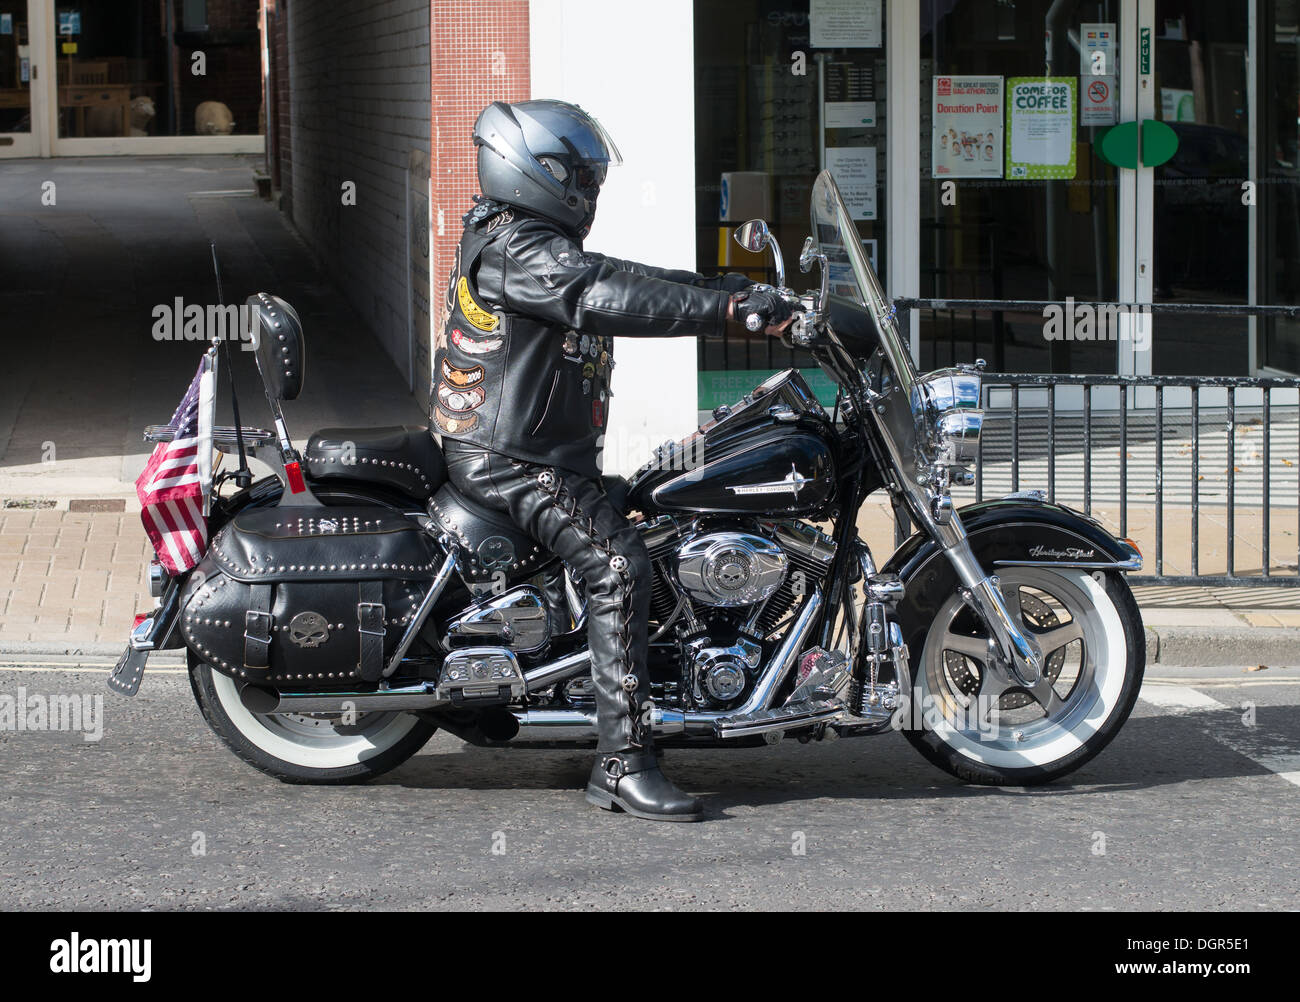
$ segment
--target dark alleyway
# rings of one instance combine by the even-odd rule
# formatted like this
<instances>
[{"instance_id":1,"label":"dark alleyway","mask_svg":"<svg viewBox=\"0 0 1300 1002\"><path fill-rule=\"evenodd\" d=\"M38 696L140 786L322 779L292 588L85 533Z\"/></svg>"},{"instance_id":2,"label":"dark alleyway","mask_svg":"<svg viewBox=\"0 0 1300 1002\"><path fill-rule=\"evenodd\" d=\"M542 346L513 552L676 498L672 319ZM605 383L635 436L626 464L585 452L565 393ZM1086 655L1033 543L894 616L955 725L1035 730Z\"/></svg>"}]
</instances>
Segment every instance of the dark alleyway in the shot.
<instances>
[{"instance_id":1,"label":"dark alleyway","mask_svg":"<svg viewBox=\"0 0 1300 1002\"><path fill-rule=\"evenodd\" d=\"M5 348L0 370L0 498L134 498L133 482L149 453L139 434L145 424L167 421L192 375L203 347L197 342L154 340L152 308L176 300L206 305L217 302L208 241L215 240L221 257L227 303L240 303L255 290L280 294L299 310L306 334L308 363L303 398L285 406L289 429L301 443L318 426L425 422L401 375L275 209L253 193L252 170L261 158L246 156L155 157L0 162L0 332ZM269 419L249 353L235 351L244 423L266 425ZM54 182L55 205L42 205L43 184ZM223 390L217 420L229 423L229 399Z\"/></svg>"}]
</instances>

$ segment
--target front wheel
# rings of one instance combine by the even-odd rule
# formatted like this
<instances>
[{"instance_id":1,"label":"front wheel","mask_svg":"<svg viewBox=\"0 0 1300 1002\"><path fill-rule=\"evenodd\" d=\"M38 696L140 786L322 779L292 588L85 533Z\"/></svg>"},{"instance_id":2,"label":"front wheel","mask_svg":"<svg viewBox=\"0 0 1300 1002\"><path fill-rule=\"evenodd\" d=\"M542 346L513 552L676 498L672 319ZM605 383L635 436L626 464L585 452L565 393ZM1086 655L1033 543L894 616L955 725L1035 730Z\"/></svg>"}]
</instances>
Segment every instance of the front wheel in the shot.
<instances>
[{"instance_id":1,"label":"front wheel","mask_svg":"<svg viewBox=\"0 0 1300 1002\"><path fill-rule=\"evenodd\" d=\"M358 713L352 721L344 720L342 714L297 713L255 714L243 706L236 682L190 655L189 672L192 689L204 718L223 743L248 764L284 782L304 784L347 784L363 782L393 769L419 751L435 731L437 726L408 712Z\"/></svg>"},{"instance_id":2,"label":"front wheel","mask_svg":"<svg viewBox=\"0 0 1300 1002\"><path fill-rule=\"evenodd\" d=\"M1008 567L1000 572L1001 588L1010 612L1040 647L1047 683L1032 690L1007 685L989 667L989 638L980 618L955 594L941 605L912 664L913 684L911 703L903 716L907 738L932 763L964 781L989 785L1031 785L1048 782L1075 770L1101 751L1117 734L1137 700L1145 668L1145 637L1138 607L1122 575L1074 568Z\"/></svg>"}]
</instances>

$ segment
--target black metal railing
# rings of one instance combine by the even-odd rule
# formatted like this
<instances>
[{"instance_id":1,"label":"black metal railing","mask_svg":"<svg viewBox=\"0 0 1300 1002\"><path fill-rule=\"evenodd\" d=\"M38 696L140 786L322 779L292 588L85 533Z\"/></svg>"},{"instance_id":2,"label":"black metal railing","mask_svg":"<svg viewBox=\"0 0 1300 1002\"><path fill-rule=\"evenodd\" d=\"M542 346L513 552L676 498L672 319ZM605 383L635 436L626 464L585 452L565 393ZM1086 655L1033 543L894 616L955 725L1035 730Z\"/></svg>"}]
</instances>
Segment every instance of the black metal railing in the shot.
<instances>
[{"instance_id":1,"label":"black metal railing","mask_svg":"<svg viewBox=\"0 0 1300 1002\"><path fill-rule=\"evenodd\" d=\"M974 489L953 491L958 500L978 500L1040 486L1048 500L1080 506L1085 514L1109 516L1121 536L1129 537L1133 512L1140 512L1139 547L1149 555L1141 582L1155 584L1300 586L1300 378L988 373L984 374L986 420ZM903 324L911 308L1042 311L1050 303L900 299L896 301ZM1196 306L1196 312L1243 316L1281 315L1300 319L1300 307ZM1184 568L1169 566L1180 561L1167 552L1171 516L1187 519L1187 560ZM1275 560L1275 522L1288 537L1294 528L1296 549ZM1258 566L1244 567L1238 543L1259 547ZM1212 537L1203 560L1207 521L1222 529L1222 551ZM1183 303L1177 309L1151 308L1151 312L1189 312ZM1123 304L1100 304L1125 310Z\"/></svg>"}]
</instances>

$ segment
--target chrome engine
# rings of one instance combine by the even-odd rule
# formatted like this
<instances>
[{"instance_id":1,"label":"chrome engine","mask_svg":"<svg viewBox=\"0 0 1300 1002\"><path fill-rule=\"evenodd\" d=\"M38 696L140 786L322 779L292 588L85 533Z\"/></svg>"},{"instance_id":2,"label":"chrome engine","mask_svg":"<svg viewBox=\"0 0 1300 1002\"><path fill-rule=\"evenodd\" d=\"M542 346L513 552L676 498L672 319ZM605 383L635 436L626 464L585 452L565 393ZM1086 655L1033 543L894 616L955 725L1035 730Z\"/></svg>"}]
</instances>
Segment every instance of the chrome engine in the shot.
<instances>
[{"instance_id":1,"label":"chrome engine","mask_svg":"<svg viewBox=\"0 0 1300 1002\"><path fill-rule=\"evenodd\" d=\"M675 688L689 705L702 709L723 710L742 704L765 666L764 641L800 597L816 586L828 569L835 552L833 540L808 523L756 520L713 527L696 520L681 524L664 517L643 529L655 572L651 612L661 625L657 637L674 628L680 660L680 679Z\"/></svg>"},{"instance_id":2,"label":"chrome engine","mask_svg":"<svg viewBox=\"0 0 1300 1002\"><path fill-rule=\"evenodd\" d=\"M676 551L676 574L679 582L690 598L706 605L728 608L749 605L766 600L779 588L786 575L789 562L785 554L775 542L753 534L726 531L703 534L681 544Z\"/></svg>"},{"instance_id":3,"label":"chrome engine","mask_svg":"<svg viewBox=\"0 0 1300 1002\"><path fill-rule=\"evenodd\" d=\"M472 644L490 644L521 653L537 652L550 641L551 631L547 608L541 592L533 586L521 585L501 594L479 599L475 604L449 623L443 645L450 648Z\"/></svg>"}]
</instances>

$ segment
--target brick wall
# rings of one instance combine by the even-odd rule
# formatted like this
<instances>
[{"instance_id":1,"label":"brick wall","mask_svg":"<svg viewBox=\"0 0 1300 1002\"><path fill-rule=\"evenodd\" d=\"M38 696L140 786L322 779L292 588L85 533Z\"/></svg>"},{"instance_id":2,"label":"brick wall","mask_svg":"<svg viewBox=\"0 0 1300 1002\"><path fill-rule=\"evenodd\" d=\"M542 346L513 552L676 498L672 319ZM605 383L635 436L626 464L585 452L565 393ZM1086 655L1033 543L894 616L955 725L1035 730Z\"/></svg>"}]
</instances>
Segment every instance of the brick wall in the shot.
<instances>
[{"instance_id":1,"label":"brick wall","mask_svg":"<svg viewBox=\"0 0 1300 1002\"><path fill-rule=\"evenodd\" d=\"M461 228L461 217L471 205L471 197L477 192L476 148L472 145L472 127L479 112L493 100L523 101L530 97L529 0L482 0L473 4L451 0L432 0L433 79L432 122L433 167L432 172L432 202L434 222L434 323L440 326L443 297Z\"/></svg>"},{"instance_id":2,"label":"brick wall","mask_svg":"<svg viewBox=\"0 0 1300 1002\"><path fill-rule=\"evenodd\" d=\"M429 151L429 0L277 0L273 19L282 21L286 42L279 64L287 67L287 86L279 86L282 186L292 197L283 204L313 253L405 375L408 367L408 293L406 279L406 195L408 158L412 149ZM356 184L356 205L342 205L342 184L348 180Z\"/></svg>"}]
</instances>

